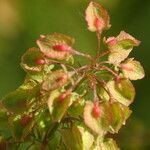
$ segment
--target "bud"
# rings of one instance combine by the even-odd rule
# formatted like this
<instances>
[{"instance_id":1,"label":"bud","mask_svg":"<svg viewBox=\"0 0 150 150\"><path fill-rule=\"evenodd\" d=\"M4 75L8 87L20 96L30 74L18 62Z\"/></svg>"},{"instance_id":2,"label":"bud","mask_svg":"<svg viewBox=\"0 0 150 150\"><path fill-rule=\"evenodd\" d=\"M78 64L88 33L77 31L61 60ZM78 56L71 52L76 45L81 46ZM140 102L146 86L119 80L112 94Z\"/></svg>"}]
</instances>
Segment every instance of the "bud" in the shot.
<instances>
[{"instance_id":1,"label":"bud","mask_svg":"<svg viewBox=\"0 0 150 150\"><path fill-rule=\"evenodd\" d=\"M35 63L38 65L44 65L45 64L45 60L41 58L39 58L35 60Z\"/></svg>"},{"instance_id":2,"label":"bud","mask_svg":"<svg viewBox=\"0 0 150 150\"><path fill-rule=\"evenodd\" d=\"M21 118L20 123L24 128L26 125L29 125L27 124L31 121L32 117L29 115L25 115Z\"/></svg>"},{"instance_id":3,"label":"bud","mask_svg":"<svg viewBox=\"0 0 150 150\"><path fill-rule=\"evenodd\" d=\"M94 102L93 112L92 110L93 115L95 118L99 118L101 113L100 109L99 104L98 102Z\"/></svg>"},{"instance_id":4,"label":"bud","mask_svg":"<svg viewBox=\"0 0 150 150\"><path fill-rule=\"evenodd\" d=\"M60 102L63 102L67 96L68 97L71 93L68 89L68 91L66 91L59 96L58 98Z\"/></svg>"},{"instance_id":5,"label":"bud","mask_svg":"<svg viewBox=\"0 0 150 150\"><path fill-rule=\"evenodd\" d=\"M125 64L121 64L121 68L124 70L129 71L133 71L133 67Z\"/></svg>"},{"instance_id":6,"label":"bud","mask_svg":"<svg viewBox=\"0 0 150 150\"><path fill-rule=\"evenodd\" d=\"M94 21L94 25L98 32L99 32L103 29L105 25L103 20L97 17L96 17Z\"/></svg>"},{"instance_id":7,"label":"bud","mask_svg":"<svg viewBox=\"0 0 150 150\"><path fill-rule=\"evenodd\" d=\"M106 40L106 44L110 45L108 46L112 46L118 43L117 42L117 41L115 37L111 37Z\"/></svg>"},{"instance_id":8,"label":"bud","mask_svg":"<svg viewBox=\"0 0 150 150\"><path fill-rule=\"evenodd\" d=\"M55 45L52 47L54 50L61 51L69 51L67 52L71 51L71 47L67 45L61 44L63 45Z\"/></svg>"}]
</instances>

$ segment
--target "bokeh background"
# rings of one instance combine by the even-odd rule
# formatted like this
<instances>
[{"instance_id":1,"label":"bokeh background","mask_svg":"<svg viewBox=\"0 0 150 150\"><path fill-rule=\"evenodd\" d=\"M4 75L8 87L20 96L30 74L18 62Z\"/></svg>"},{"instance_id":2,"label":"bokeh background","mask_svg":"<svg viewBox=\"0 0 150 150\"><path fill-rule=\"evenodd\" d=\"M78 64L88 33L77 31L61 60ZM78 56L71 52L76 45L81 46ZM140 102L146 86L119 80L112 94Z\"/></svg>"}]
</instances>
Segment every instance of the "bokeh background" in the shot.
<instances>
[{"instance_id":1,"label":"bokeh background","mask_svg":"<svg viewBox=\"0 0 150 150\"><path fill-rule=\"evenodd\" d=\"M88 3L88 0L0 0L0 98L11 91L17 88L23 81L25 74L19 65L21 56L28 48L36 45L35 41L39 36L41 34L46 34L56 32L67 34L74 37L76 41L75 47L91 54L95 55L96 41L95 33L88 32L84 18L84 11ZM96 0L99 2L106 8L108 9L111 19L112 28L106 33L106 36L117 35L122 30L128 32L138 39L142 41L141 45L133 50L130 57L134 57L144 65L146 76L143 80L138 81L134 83L137 91L136 99L132 106L133 113L126 125L119 133L116 137L119 146L124 150L150 150L150 101L149 97L150 93L150 0Z\"/></svg>"}]
</instances>

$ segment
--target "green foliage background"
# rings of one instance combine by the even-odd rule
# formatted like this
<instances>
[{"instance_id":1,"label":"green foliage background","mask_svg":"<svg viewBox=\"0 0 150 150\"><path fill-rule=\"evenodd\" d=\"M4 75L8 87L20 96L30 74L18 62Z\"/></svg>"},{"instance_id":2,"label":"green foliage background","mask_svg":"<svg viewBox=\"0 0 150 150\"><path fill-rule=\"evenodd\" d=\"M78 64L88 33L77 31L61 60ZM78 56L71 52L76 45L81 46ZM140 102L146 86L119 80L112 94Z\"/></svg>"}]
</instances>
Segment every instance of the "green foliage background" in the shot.
<instances>
[{"instance_id":1,"label":"green foliage background","mask_svg":"<svg viewBox=\"0 0 150 150\"><path fill-rule=\"evenodd\" d=\"M25 74L19 65L21 56L28 48L36 45L35 40L42 34L57 32L63 33L72 36L76 39L75 47L91 54L95 55L96 43L96 38L94 33L88 32L84 18L84 11L88 3L88 0L17 0L1 0L0 3L0 98L16 88L22 83ZM131 56L141 61L145 69L146 74L145 78L134 83L135 84L137 93L135 101L132 105L133 113L127 124L116 137L121 148L126 150L129 149L145 150L150 148L150 119L149 115L150 111L149 107L150 107L149 95L150 89L149 87L150 83L150 63L149 54L150 42L149 38L150 34L150 1L148 0L96 0L99 2L109 11L112 27L109 31L105 33L106 36L117 35L122 30L126 31L138 39L142 41L141 45L132 52ZM80 64L85 62L79 59Z\"/></svg>"}]
</instances>

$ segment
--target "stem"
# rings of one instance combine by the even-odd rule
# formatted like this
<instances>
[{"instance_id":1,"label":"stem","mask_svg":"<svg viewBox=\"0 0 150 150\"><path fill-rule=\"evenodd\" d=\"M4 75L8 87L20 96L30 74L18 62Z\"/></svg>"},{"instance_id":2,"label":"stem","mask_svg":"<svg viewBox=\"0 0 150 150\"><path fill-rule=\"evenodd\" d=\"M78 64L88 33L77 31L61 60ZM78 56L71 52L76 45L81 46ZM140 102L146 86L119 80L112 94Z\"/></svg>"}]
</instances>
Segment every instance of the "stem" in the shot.
<instances>
[{"instance_id":1,"label":"stem","mask_svg":"<svg viewBox=\"0 0 150 150\"><path fill-rule=\"evenodd\" d=\"M90 59L90 61L93 61L93 58L88 54L84 53L74 50L72 51L77 55L82 56L86 58Z\"/></svg>"},{"instance_id":2,"label":"stem","mask_svg":"<svg viewBox=\"0 0 150 150\"><path fill-rule=\"evenodd\" d=\"M80 72L85 70L88 69L88 65L84 65L86 66L83 66L74 70L75 71L70 72L70 76L72 76L76 73L77 74Z\"/></svg>"},{"instance_id":3,"label":"stem","mask_svg":"<svg viewBox=\"0 0 150 150\"><path fill-rule=\"evenodd\" d=\"M106 66L101 66L101 68L108 71L113 74L116 78L119 78L119 75L113 70Z\"/></svg>"},{"instance_id":4,"label":"stem","mask_svg":"<svg viewBox=\"0 0 150 150\"><path fill-rule=\"evenodd\" d=\"M98 83L102 85L102 86L107 92L110 98L110 101L112 101L113 97L111 93L110 92L109 88L107 87L107 83L103 80L102 79L100 80L95 76L96 79Z\"/></svg>"},{"instance_id":5,"label":"stem","mask_svg":"<svg viewBox=\"0 0 150 150\"><path fill-rule=\"evenodd\" d=\"M97 54L98 56L100 49L101 43L100 39L101 41L101 33L99 32L96 33L97 37ZM97 56L96 55L96 57L97 57Z\"/></svg>"},{"instance_id":6,"label":"stem","mask_svg":"<svg viewBox=\"0 0 150 150\"><path fill-rule=\"evenodd\" d=\"M75 90L81 81L85 76L85 74L84 74L80 77L79 77L75 84L69 89L71 92Z\"/></svg>"},{"instance_id":7,"label":"stem","mask_svg":"<svg viewBox=\"0 0 150 150\"><path fill-rule=\"evenodd\" d=\"M106 51L101 52L103 53L98 53L97 57L95 58L98 59L110 53L110 50L106 50Z\"/></svg>"}]
</instances>

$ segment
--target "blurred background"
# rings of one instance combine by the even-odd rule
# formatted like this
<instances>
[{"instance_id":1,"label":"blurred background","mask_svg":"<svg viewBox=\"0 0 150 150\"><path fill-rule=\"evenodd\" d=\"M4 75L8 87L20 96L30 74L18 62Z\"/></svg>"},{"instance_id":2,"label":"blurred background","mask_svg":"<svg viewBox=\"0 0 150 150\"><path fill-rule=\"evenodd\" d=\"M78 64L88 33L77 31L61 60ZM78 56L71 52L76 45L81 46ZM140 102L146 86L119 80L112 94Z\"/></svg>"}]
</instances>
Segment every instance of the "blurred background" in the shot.
<instances>
[{"instance_id":1,"label":"blurred background","mask_svg":"<svg viewBox=\"0 0 150 150\"><path fill-rule=\"evenodd\" d=\"M97 45L95 34L87 31L86 23L84 19L84 11L88 3L88 0L0 0L0 98L11 91L15 90L23 81L25 74L19 65L21 56L27 49L33 46L36 46L35 41L39 36L41 34L46 34L56 32L67 34L75 38L76 42L75 47L91 54L95 54L96 43ZM133 50L130 57L134 57L142 63L145 69L146 74L145 78L134 83L137 91L136 99L132 106L133 113L128 121L126 126L124 126L116 137L119 146L124 150L150 150L150 101L149 97L150 93L150 26L150 0L96 0L99 2L107 9L110 15L111 19L112 28L104 34L107 36L116 36L122 30L126 31L138 39L142 41L141 45Z\"/></svg>"}]
</instances>

